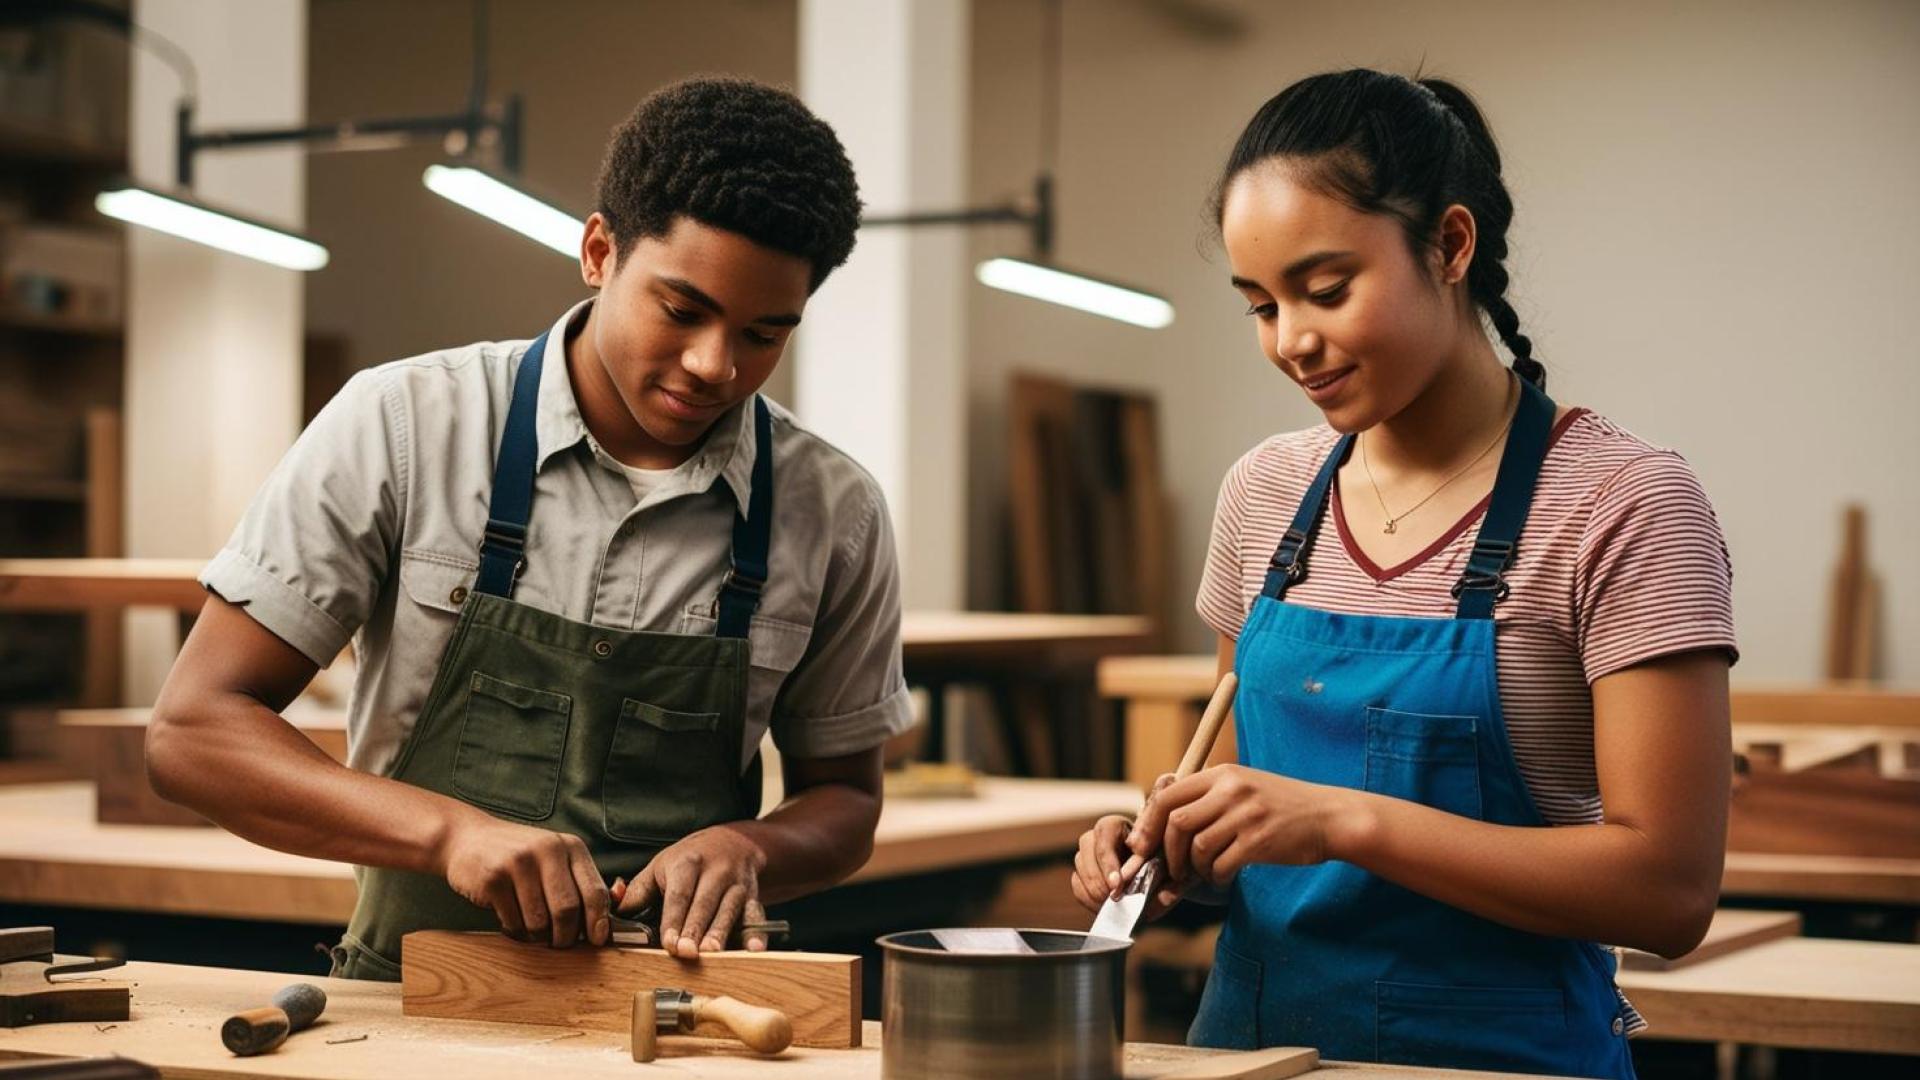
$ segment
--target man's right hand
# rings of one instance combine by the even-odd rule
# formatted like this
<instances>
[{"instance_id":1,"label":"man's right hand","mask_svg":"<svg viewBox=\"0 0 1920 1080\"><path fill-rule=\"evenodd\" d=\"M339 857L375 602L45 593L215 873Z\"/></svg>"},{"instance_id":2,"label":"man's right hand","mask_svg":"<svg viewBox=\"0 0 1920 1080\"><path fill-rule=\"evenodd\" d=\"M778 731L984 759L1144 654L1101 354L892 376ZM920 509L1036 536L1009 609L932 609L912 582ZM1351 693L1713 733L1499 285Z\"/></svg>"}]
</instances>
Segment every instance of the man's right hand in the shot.
<instances>
[{"instance_id":1,"label":"man's right hand","mask_svg":"<svg viewBox=\"0 0 1920 1080\"><path fill-rule=\"evenodd\" d=\"M462 816L451 828L442 849L441 872L454 891L477 906L494 910L505 933L517 939L566 947L577 943L583 935L594 945L606 945L611 936L609 892L584 842L574 835L510 822L479 812Z\"/></svg>"}]
</instances>

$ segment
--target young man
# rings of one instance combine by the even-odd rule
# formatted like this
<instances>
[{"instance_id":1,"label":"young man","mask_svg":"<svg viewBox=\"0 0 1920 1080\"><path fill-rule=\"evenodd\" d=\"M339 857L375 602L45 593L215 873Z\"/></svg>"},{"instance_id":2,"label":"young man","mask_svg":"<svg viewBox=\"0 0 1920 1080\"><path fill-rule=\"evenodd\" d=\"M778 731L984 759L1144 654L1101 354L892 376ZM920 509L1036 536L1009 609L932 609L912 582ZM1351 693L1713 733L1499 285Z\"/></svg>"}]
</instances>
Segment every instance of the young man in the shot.
<instances>
[{"instance_id":1,"label":"young man","mask_svg":"<svg viewBox=\"0 0 1920 1080\"><path fill-rule=\"evenodd\" d=\"M880 743L911 722L900 665L898 564L879 488L857 465L755 393L775 367L810 295L851 252L860 206L850 164L832 131L790 94L739 79L699 79L651 95L613 135L581 246L582 279L597 291L532 342L482 343L388 364L356 375L301 436L201 579L212 594L156 704L147 750L155 790L268 847L357 864L361 897L334 959L336 976L397 979L402 934L421 928L495 929L558 946L609 941L609 912L657 911L665 946L686 956L720 948L762 905L834 884L867 859L880 806ZM360 665L349 716L349 767L337 766L277 714L352 637ZM761 736L770 729L783 757L786 801L759 819Z\"/></svg>"}]
</instances>

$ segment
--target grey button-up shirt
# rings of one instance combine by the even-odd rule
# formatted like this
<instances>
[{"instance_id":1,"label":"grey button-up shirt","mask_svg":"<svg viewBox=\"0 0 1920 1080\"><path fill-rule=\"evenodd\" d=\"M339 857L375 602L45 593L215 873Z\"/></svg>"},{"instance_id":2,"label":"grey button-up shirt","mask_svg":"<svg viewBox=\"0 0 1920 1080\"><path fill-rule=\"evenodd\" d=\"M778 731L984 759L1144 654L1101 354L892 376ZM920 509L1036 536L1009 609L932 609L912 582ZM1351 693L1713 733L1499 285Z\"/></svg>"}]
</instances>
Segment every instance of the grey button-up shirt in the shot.
<instances>
[{"instance_id":1,"label":"grey button-up shirt","mask_svg":"<svg viewBox=\"0 0 1920 1080\"><path fill-rule=\"evenodd\" d=\"M476 572L495 459L520 358L530 341L475 344L394 362L358 373L309 425L263 485L227 544L200 576L203 584L323 667L352 639L359 664L348 713L349 765L375 773L387 771L417 719ZM890 521L877 483L849 457L806 430L778 405L772 408L775 489L769 580L749 633L751 662L744 767L767 730L783 753L801 757L835 756L869 749L912 723L901 660L899 579ZM566 331L592 301L584 301L554 324L546 346L537 407L538 466L525 565L512 599L568 618L613 628L709 635L715 631L715 601L729 564L733 517L747 508L756 441L748 402L721 416L698 451L637 501L627 475L588 435L573 392L565 356Z\"/></svg>"}]
</instances>

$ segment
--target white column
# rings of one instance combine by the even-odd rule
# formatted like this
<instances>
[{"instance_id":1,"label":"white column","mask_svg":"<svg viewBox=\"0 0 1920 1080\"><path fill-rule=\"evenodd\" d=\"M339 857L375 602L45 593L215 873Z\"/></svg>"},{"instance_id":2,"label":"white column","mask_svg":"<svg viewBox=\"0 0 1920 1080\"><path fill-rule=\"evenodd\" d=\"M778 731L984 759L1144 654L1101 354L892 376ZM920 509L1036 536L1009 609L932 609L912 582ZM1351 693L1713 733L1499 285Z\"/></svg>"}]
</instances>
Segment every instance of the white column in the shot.
<instances>
[{"instance_id":1,"label":"white column","mask_svg":"<svg viewBox=\"0 0 1920 1080\"><path fill-rule=\"evenodd\" d=\"M252 494L298 433L303 369L304 276L140 228L129 226L125 404L127 552L132 557L209 558L223 543ZM280 126L305 122L307 0L135 0L134 18L187 51L199 72L198 127ZM195 196L251 217L299 227L305 211L303 150L285 149L204 152L195 159ZM140 182L169 189L174 183L175 108L183 90L173 70L144 50L134 50L131 86L131 166ZM150 702L178 646L171 613L135 611L128 619L126 695L131 703Z\"/></svg>"},{"instance_id":2,"label":"white column","mask_svg":"<svg viewBox=\"0 0 1920 1080\"><path fill-rule=\"evenodd\" d=\"M967 275L965 238L958 228L864 229L850 262L833 275L809 305L794 357L796 411L808 426L855 457L878 478L889 501L901 554L906 607L957 609L963 605L965 570L965 441L964 322ZM869 214L959 208L966 198L967 82L971 8L967 0L800 0L799 80L802 97L834 128L849 152Z\"/></svg>"}]
</instances>

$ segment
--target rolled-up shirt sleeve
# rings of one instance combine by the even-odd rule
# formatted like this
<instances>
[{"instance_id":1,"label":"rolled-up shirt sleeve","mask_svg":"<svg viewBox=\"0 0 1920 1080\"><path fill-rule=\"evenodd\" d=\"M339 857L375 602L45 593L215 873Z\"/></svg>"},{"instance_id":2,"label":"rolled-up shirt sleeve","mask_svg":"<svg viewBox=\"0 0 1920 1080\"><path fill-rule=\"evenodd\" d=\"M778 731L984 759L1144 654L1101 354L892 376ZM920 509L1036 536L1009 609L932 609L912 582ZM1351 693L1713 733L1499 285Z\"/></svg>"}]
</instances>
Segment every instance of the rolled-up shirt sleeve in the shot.
<instances>
[{"instance_id":1,"label":"rolled-up shirt sleeve","mask_svg":"<svg viewBox=\"0 0 1920 1080\"><path fill-rule=\"evenodd\" d=\"M380 370L359 372L319 413L267 478L223 548L198 578L206 589L246 611L254 620L320 666L327 666L369 617L397 545L406 476L404 404L391 378Z\"/></svg>"},{"instance_id":2,"label":"rolled-up shirt sleeve","mask_svg":"<svg viewBox=\"0 0 1920 1080\"><path fill-rule=\"evenodd\" d=\"M863 513L835 544L827 571L819 613L806 651L774 700L771 729L776 746L785 754L800 757L834 757L866 751L911 726L913 718L903 674L901 631L901 589L895 541L884 502L876 486L868 491Z\"/></svg>"}]
</instances>

